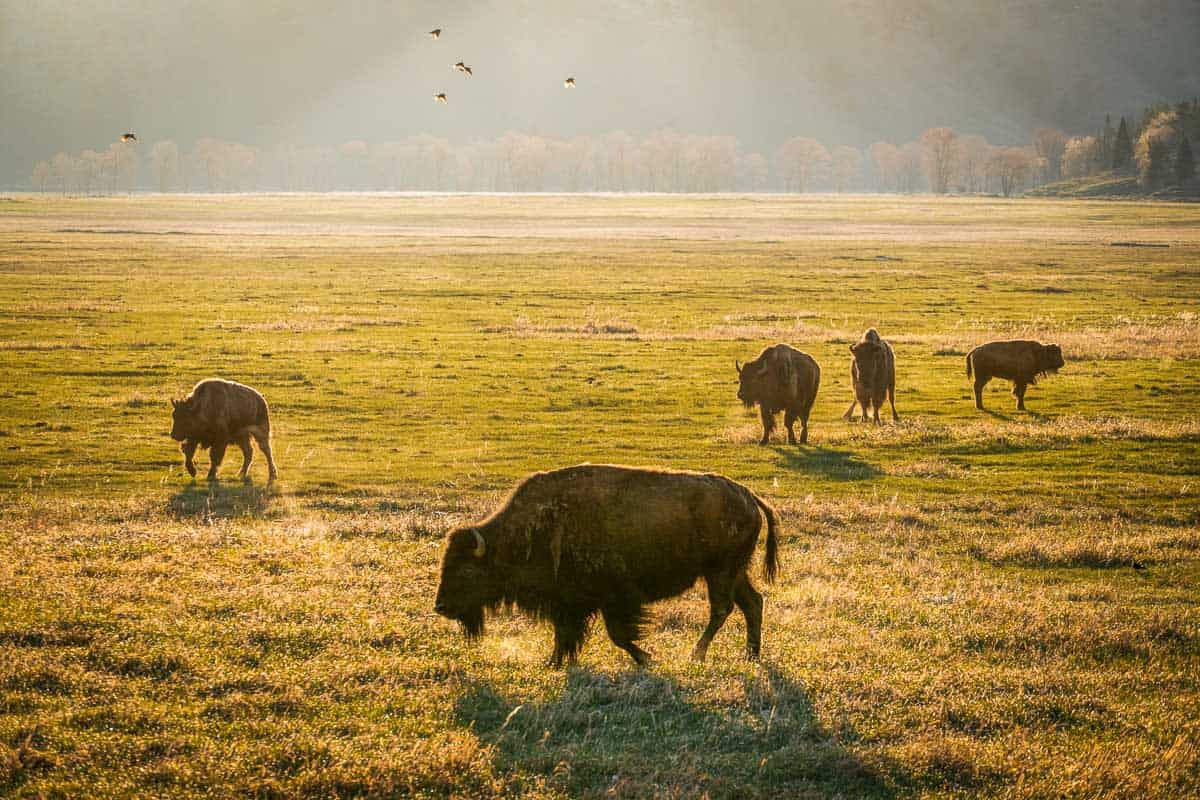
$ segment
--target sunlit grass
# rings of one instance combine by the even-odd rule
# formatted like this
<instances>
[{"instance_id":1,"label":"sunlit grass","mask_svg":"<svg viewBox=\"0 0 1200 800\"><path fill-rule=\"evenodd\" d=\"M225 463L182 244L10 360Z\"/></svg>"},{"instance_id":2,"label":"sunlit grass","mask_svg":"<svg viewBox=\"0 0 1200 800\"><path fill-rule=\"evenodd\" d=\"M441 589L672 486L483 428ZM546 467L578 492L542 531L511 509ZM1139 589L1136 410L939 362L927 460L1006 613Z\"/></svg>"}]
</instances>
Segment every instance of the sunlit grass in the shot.
<instances>
[{"instance_id":1,"label":"sunlit grass","mask_svg":"<svg viewBox=\"0 0 1200 800\"><path fill-rule=\"evenodd\" d=\"M1190 409L1197 392L1200 217L1185 205L909 198L445 197L169 197L16 199L0 212L0 763L0 792L24 796L819 796L1185 797L1200 792L1199 427ZM431 610L443 532L484 513L526 472L588 460L716 470L744 482L774 502L783 517L782 578L767 594L762 666L741 660L742 621L732 616L702 666L686 660L708 610L702 589L656 605L646 644L657 660L642 672L595 630L577 668L547 670L551 631L519 615L500 614L474 646ZM189 482L169 430L169 400L210 374L251 382L270 400L280 481L268 488L261 457L244 486L229 455L219 485ZM781 339L815 355L824 369L808 447L758 446L759 422L736 403L734 363ZM1068 366L1031 389L1022 414L998 380L975 411L961 353L992 335L1056 339ZM877 426L841 422L849 397L847 345L871 325L896 344L900 423ZM1113 241L1153 241L1169 247L1111 247Z\"/></svg>"}]
</instances>

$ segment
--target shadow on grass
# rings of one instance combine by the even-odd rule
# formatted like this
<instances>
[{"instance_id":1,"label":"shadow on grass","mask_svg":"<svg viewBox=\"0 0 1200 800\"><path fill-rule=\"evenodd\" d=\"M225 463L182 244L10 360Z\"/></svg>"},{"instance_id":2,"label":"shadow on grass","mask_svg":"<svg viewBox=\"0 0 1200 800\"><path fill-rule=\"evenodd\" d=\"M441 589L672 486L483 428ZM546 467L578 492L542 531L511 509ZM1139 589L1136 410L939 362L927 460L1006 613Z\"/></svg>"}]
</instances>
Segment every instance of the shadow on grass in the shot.
<instances>
[{"instance_id":1,"label":"shadow on grass","mask_svg":"<svg viewBox=\"0 0 1200 800\"><path fill-rule=\"evenodd\" d=\"M690 702L687 687L649 672L630 672L613 677L581 668L569 669L562 695L548 702L519 704L504 697L488 684L475 684L457 703L458 722L473 729L481 741L495 746L500 769L518 768L550 776L571 796L664 797L892 797L893 791L879 771L852 753L818 722L804 688L766 664L755 676L744 679L744 692L736 702L715 706Z\"/></svg>"},{"instance_id":2,"label":"shadow on grass","mask_svg":"<svg viewBox=\"0 0 1200 800\"><path fill-rule=\"evenodd\" d=\"M278 493L272 484L258 486L241 482L231 483L215 482L193 482L171 497L168 504L168 513L177 518L199 517L203 518L262 517L270 516L272 501Z\"/></svg>"},{"instance_id":3,"label":"shadow on grass","mask_svg":"<svg viewBox=\"0 0 1200 800\"><path fill-rule=\"evenodd\" d=\"M817 474L831 480L845 481L866 480L883 474L880 469L860 459L850 451L803 445L777 449L783 458L784 465L788 469Z\"/></svg>"}]
</instances>

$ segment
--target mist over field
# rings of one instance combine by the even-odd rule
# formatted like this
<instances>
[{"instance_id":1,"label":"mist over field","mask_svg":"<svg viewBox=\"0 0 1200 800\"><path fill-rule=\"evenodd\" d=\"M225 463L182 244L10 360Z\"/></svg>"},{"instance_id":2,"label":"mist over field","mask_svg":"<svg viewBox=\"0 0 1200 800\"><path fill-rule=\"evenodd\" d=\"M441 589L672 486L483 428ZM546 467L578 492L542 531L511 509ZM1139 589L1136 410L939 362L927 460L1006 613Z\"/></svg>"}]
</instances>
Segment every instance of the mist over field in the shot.
<instances>
[{"instance_id":1,"label":"mist over field","mask_svg":"<svg viewBox=\"0 0 1200 800\"><path fill-rule=\"evenodd\" d=\"M33 163L61 151L101 150L127 129L144 141L173 140L185 149L204 136L241 142L254 147L334 145L357 138L383 142L426 133L459 144L515 131L557 137L673 129L686 134L735 136L746 149L769 153L794 135L863 149L876 140L908 141L930 126L947 126L1004 145L1026 143L1035 127L1050 126L1075 134L1095 132L1106 114L1133 115L1155 102L1175 102L1200 92L1200 7L1192 0L1111 0L980 2L953 0L768 0L747 4L626 0L611 3L533 2L330 4L309 0L287 3L163 3L152 0L8 0L0 6L0 120L6 135L0 154L0 185L26 184ZM460 58L475 69L469 80L450 69ZM564 93L562 80L576 76L579 89ZM446 31L437 43L424 35L435 26ZM446 107L430 101L436 91L450 95Z\"/></svg>"}]
</instances>

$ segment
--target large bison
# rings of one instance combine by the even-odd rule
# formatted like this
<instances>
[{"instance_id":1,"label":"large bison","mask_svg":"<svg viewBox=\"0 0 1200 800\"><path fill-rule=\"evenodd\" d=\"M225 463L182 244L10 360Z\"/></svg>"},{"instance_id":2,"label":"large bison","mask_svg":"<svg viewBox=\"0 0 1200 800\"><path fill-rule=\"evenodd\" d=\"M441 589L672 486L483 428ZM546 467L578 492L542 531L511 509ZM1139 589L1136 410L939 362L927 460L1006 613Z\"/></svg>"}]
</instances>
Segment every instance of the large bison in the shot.
<instances>
[{"instance_id":1,"label":"large bison","mask_svg":"<svg viewBox=\"0 0 1200 800\"><path fill-rule=\"evenodd\" d=\"M895 380L895 361L893 349L888 341L882 340L875 329L871 328L864 333L861 341L850 346L852 357L851 366L852 388L855 398L843 416L846 421L850 419L857 404L862 408L862 421L868 421L868 409L873 410L873 418L876 425L881 423L879 412L885 397L890 402L893 422L899 421L894 402Z\"/></svg>"},{"instance_id":2,"label":"large bison","mask_svg":"<svg viewBox=\"0 0 1200 800\"><path fill-rule=\"evenodd\" d=\"M254 437L268 462L270 480L277 478L277 469L272 457L268 406L262 395L253 388L236 382L219 379L207 379L198 383L187 398L173 400L173 424L170 436L181 443L187 471L194 477L196 473L193 457L197 447L211 448L208 480L214 480L229 444L237 444L243 452L244 460L238 477L245 479L253 457L250 438Z\"/></svg>"},{"instance_id":3,"label":"large bison","mask_svg":"<svg viewBox=\"0 0 1200 800\"><path fill-rule=\"evenodd\" d=\"M743 365L735 363L739 377L738 399L748 408L759 405L763 428L761 444L767 444L775 425L775 415L782 410L790 444L797 444L793 428L794 422L799 419L802 427L799 443L807 443L809 417L820 384L820 366L811 356L783 343L766 348L753 360Z\"/></svg>"},{"instance_id":4,"label":"large bison","mask_svg":"<svg viewBox=\"0 0 1200 800\"><path fill-rule=\"evenodd\" d=\"M746 573L761 530L760 512L767 519L765 578L772 582L778 569L776 519L771 507L747 488L721 475L587 464L534 474L518 484L505 504L484 521L449 533L435 605L437 613L460 622L469 639L482 634L485 612L509 603L554 624L553 666L577 657L592 618L599 612L612 641L642 665L650 655L637 645L645 621L644 604L681 594L703 575L708 589L710 616L708 625L693 651L693 658L703 660L711 641L736 603L746 618L748 658L759 657L763 600Z\"/></svg>"},{"instance_id":5,"label":"large bison","mask_svg":"<svg viewBox=\"0 0 1200 800\"><path fill-rule=\"evenodd\" d=\"M1061 349L1057 344L1044 344L1029 340L1005 340L986 343L971 350L966 356L966 373L969 378L974 372L974 391L976 407L983 410L982 390L993 377L1011 380L1013 384L1012 394L1017 400L1017 410L1025 410L1024 397L1027 386L1036 385L1036 380L1039 375L1055 372L1065 364Z\"/></svg>"}]
</instances>

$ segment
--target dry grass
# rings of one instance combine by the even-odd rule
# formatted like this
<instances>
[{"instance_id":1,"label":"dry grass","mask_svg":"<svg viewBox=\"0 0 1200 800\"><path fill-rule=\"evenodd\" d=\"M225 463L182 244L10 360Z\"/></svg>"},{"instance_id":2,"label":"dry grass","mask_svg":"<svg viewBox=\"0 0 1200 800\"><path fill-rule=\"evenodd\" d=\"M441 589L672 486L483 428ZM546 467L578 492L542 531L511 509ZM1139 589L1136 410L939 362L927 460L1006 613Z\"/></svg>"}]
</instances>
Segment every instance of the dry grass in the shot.
<instances>
[{"instance_id":1,"label":"dry grass","mask_svg":"<svg viewBox=\"0 0 1200 800\"><path fill-rule=\"evenodd\" d=\"M0 218L0 599L0 794L27 797L992 797L1195 797L1200 528L1200 430L1185 402L1196 394L1196 298L1200 219L1181 205L877 198L471 197L136 197L80 200L16 198ZM645 644L657 657L649 669L636 670L597 625L576 667L548 670L549 625L501 611L476 644L431 610L444 532L487 514L527 472L587 460L722 471L766 497L780 511L782 575L765 593L764 662L743 661L743 620L734 613L702 666L687 660L709 610L702 586L651 607ZM170 399L213 373L250 381L269 397L280 480L267 488L260 456L248 485L233 481L235 454L216 485L189 482L167 433ZM825 366L808 446L758 445L759 422L736 403L733 364L782 339L812 353ZM1069 366L1035 386L1021 415L998 381L977 413L960 357L936 356L1013 334L1061 341ZM841 422L849 397L846 343L874 326L897 345L899 425ZM1111 248L1109 242L1136 240L1170 247Z\"/></svg>"}]
</instances>

